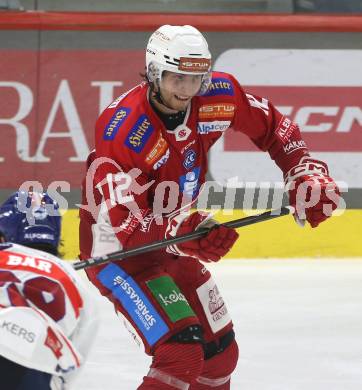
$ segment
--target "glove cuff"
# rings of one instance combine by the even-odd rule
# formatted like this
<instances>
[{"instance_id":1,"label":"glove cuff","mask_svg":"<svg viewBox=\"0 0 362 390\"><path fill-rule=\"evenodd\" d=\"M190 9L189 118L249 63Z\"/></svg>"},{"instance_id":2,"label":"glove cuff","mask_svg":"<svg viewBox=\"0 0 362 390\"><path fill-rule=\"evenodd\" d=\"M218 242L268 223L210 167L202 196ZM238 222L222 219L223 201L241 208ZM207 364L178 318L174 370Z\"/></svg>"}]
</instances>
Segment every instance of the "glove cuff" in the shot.
<instances>
[{"instance_id":1,"label":"glove cuff","mask_svg":"<svg viewBox=\"0 0 362 390\"><path fill-rule=\"evenodd\" d=\"M169 218L167 227L165 233L165 239L175 238L179 229L179 228L184 221L186 219L191 215L188 213L182 213L170 218ZM166 252L179 256L186 256L186 254L179 250L179 248L175 245L170 245L166 247Z\"/></svg>"},{"instance_id":2,"label":"glove cuff","mask_svg":"<svg viewBox=\"0 0 362 390\"><path fill-rule=\"evenodd\" d=\"M328 168L327 164L322 161L311 158L307 156L303 156L297 165L292 168L284 175L284 179L285 185L287 185L292 182L296 179L302 176L316 174L324 176L328 176L329 174Z\"/></svg>"},{"instance_id":3,"label":"glove cuff","mask_svg":"<svg viewBox=\"0 0 362 390\"><path fill-rule=\"evenodd\" d=\"M176 216L169 219L169 222L165 234L166 239L177 237L177 233L180 227L186 219L191 218L195 215L195 213L190 215L189 213L182 213ZM201 212L196 212L201 222L192 230L197 230L201 228L209 228L218 223L212 219L213 215L214 214ZM178 256L189 256L189 255L180 250L178 246L176 244L170 245L166 247L166 252L171 253Z\"/></svg>"}]
</instances>

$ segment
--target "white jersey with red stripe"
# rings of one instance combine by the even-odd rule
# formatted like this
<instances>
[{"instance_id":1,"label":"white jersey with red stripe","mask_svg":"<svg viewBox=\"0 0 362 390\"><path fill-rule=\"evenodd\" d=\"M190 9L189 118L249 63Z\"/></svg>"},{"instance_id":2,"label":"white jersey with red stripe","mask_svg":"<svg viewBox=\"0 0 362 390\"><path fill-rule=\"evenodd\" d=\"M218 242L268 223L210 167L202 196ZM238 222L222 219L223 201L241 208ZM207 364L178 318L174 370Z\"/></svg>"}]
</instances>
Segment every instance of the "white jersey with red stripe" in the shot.
<instances>
[{"instance_id":1,"label":"white jersey with red stripe","mask_svg":"<svg viewBox=\"0 0 362 390\"><path fill-rule=\"evenodd\" d=\"M96 311L88 290L71 265L47 253L12 243L0 244L0 355L23 366L52 374L66 382L71 378L84 361L96 332L97 322Z\"/></svg>"}]
</instances>

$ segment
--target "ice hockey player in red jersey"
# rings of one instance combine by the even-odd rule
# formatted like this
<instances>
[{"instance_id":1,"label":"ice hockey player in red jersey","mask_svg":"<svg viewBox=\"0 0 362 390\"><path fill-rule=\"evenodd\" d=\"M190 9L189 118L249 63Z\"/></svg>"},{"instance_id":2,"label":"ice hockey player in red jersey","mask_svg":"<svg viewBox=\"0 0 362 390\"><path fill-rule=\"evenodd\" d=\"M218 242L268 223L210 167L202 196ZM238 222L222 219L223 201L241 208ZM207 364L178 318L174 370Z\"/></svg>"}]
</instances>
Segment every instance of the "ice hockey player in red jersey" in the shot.
<instances>
[{"instance_id":1,"label":"ice hockey player in red jersey","mask_svg":"<svg viewBox=\"0 0 362 390\"><path fill-rule=\"evenodd\" d=\"M0 207L0 366L1 388L5 390L67 390L82 367L96 333L97 325L96 309L85 286L71 266L57 257L60 238L61 217L58 204L45 193L30 193L21 191L14 194Z\"/></svg>"},{"instance_id":2,"label":"ice hockey player in red jersey","mask_svg":"<svg viewBox=\"0 0 362 390\"><path fill-rule=\"evenodd\" d=\"M144 346L146 353L153 356L151 367L138 389L145 390L187 389L196 390L230 390L230 378L238 360L238 349L229 312L220 292L204 263L218 261L230 250L238 236L235 230L216 226L210 215L190 210L202 189L208 167L208 151L229 127L242 136L248 136L258 148L269 153L284 174L290 193L290 203L299 205L296 217L302 224L306 219L314 228L329 216L324 207L335 208L338 189L330 177L326 163L311 158L297 125L283 115L266 99L246 93L232 75L211 70L211 57L206 40L198 30L191 26L177 26L163 25L151 35L146 50L146 80L118 98L106 108L97 121L95 135L95 149L89 157L87 175L83 185L83 206L80 212L80 252L83 259L187 233L202 227L213 227L206 237L101 266L88 268L88 276L101 292L113 302L117 313L123 320L126 327ZM311 207L303 208L297 198L298 189L306 183L320 189L320 195Z\"/></svg>"}]
</instances>

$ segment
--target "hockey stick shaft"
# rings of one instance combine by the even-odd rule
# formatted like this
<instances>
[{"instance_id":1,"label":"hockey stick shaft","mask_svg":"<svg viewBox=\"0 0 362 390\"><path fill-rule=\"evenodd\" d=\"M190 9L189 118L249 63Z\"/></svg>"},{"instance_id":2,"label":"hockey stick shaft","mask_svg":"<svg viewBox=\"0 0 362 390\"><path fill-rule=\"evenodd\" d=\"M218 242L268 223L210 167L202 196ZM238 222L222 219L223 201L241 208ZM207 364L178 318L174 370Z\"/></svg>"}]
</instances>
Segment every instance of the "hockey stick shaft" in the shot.
<instances>
[{"instance_id":1,"label":"hockey stick shaft","mask_svg":"<svg viewBox=\"0 0 362 390\"><path fill-rule=\"evenodd\" d=\"M78 270L89 267L103 264L113 260L118 260L156 250L179 243L192 240L206 236L209 231L207 228L202 228L193 232L170 239L166 239L154 242L138 247L114 252L103 256L95 257L73 263L73 269ZM233 228L238 228L269 220L293 213L294 209L289 206L280 208L281 209L272 210L256 215L230 221L222 224L222 226Z\"/></svg>"}]
</instances>

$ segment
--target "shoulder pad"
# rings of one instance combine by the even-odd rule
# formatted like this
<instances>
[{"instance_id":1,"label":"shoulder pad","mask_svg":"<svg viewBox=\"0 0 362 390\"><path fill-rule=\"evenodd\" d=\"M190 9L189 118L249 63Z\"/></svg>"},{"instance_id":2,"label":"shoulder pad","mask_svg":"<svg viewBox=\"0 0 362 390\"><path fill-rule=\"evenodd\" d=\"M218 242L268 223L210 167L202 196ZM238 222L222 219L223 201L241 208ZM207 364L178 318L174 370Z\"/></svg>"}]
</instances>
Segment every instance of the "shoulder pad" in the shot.
<instances>
[{"instance_id":1,"label":"shoulder pad","mask_svg":"<svg viewBox=\"0 0 362 390\"><path fill-rule=\"evenodd\" d=\"M101 135L104 141L113 141L117 135L120 128L125 131L130 128L132 120L140 115L140 106L139 102L143 99L146 92L146 88L143 88L143 84L140 84L120 96L105 109L98 119L97 124L101 127L102 133Z\"/></svg>"},{"instance_id":2,"label":"shoulder pad","mask_svg":"<svg viewBox=\"0 0 362 390\"><path fill-rule=\"evenodd\" d=\"M9 307L0 310L0 355L14 362L26 367L59 376L72 371L80 367L82 357L74 347L70 339L64 334L60 328L51 318L41 311L27 307Z\"/></svg>"},{"instance_id":3,"label":"shoulder pad","mask_svg":"<svg viewBox=\"0 0 362 390\"><path fill-rule=\"evenodd\" d=\"M102 137L104 141L113 141L122 125L126 122L129 117L131 116L132 108L121 105L113 110L113 115L105 120L103 128L103 133ZM100 119L107 113L109 117L108 111L103 113Z\"/></svg>"},{"instance_id":4,"label":"shoulder pad","mask_svg":"<svg viewBox=\"0 0 362 390\"><path fill-rule=\"evenodd\" d=\"M124 100L128 97L132 97L133 94L141 90L148 85L144 82L142 82L116 98L106 109L110 109L115 108ZM126 102L127 104L129 103L127 102Z\"/></svg>"}]
</instances>

